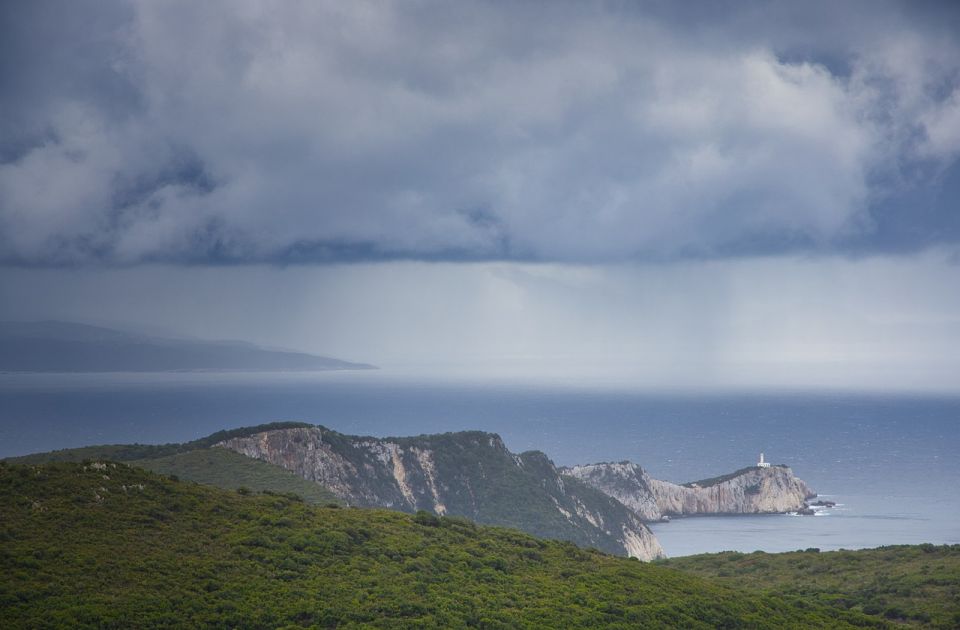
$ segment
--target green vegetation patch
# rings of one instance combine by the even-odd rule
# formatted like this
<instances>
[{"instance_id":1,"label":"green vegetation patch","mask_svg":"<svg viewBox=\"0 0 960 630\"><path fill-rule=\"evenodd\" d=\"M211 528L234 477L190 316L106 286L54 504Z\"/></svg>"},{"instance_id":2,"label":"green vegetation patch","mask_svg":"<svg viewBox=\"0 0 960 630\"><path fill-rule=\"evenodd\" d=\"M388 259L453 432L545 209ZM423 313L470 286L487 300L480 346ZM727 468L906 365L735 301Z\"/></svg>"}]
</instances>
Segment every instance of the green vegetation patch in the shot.
<instances>
[{"instance_id":1,"label":"green vegetation patch","mask_svg":"<svg viewBox=\"0 0 960 630\"><path fill-rule=\"evenodd\" d=\"M226 439L244 437L265 431L281 429L311 427L310 423L296 422L275 422L253 426L220 431L203 438L183 443L172 443L156 445L142 444L125 444L99 445L59 450L9 458L4 461L22 464L39 464L51 462L78 462L95 459L107 459L113 461L128 461L159 458L195 450L208 448Z\"/></svg>"},{"instance_id":2,"label":"green vegetation patch","mask_svg":"<svg viewBox=\"0 0 960 630\"><path fill-rule=\"evenodd\" d=\"M673 570L577 548L569 543L543 541L509 529L476 526L467 520L375 510L314 507L288 496L231 491L176 480L122 464L93 462L31 466L0 463L0 628L88 627L417 627L532 628L536 627L695 628L885 627L885 622L860 614L779 596L741 591Z\"/></svg>"},{"instance_id":3,"label":"green vegetation patch","mask_svg":"<svg viewBox=\"0 0 960 630\"><path fill-rule=\"evenodd\" d=\"M135 460L129 463L154 472L187 480L233 490L243 487L257 492L292 493L301 497L310 504L343 504L335 495L322 485L305 479L290 471L266 462L248 457L226 449L216 447L190 451L155 459Z\"/></svg>"},{"instance_id":4,"label":"green vegetation patch","mask_svg":"<svg viewBox=\"0 0 960 630\"><path fill-rule=\"evenodd\" d=\"M758 470L757 466L752 466L719 476L701 480L685 483L681 485L688 487L698 486L704 488L714 486L741 476L754 470ZM772 467L783 468L788 468L783 465L775 465Z\"/></svg>"},{"instance_id":5,"label":"green vegetation patch","mask_svg":"<svg viewBox=\"0 0 960 630\"><path fill-rule=\"evenodd\" d=\"M665 565L688 573L717 579L730 584L762 589L767 592L801 597L807 601L875 615L901 623L934 628L960 628L960 545L939 546L925 544L912 546L895 546L853 551L819 552L814 549L789 553L769 554L760 552L745 554L732 552L684 557L661 561Z\"/></svg>"}]
</instances>

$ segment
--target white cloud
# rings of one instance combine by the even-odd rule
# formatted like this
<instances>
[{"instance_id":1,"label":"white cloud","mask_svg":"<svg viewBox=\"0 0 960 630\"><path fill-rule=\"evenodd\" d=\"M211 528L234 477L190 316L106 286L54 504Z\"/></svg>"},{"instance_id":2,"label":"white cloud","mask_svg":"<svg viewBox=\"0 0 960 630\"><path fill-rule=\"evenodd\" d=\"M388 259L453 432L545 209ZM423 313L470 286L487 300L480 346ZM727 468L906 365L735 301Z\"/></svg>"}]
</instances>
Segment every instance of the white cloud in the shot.
<instances>
[{"instance_id":1,"label":"white cloud","mask_svg":"<svg viewBox=\"0 0 960 630\"><path fill-rule=\"evenodd\" d=\"M951 97L924 112L921 121L926 132L923 149L926 154L939 159L954 159L960 151L960 88L952 93Z\"/></svg>"}]
</instances>

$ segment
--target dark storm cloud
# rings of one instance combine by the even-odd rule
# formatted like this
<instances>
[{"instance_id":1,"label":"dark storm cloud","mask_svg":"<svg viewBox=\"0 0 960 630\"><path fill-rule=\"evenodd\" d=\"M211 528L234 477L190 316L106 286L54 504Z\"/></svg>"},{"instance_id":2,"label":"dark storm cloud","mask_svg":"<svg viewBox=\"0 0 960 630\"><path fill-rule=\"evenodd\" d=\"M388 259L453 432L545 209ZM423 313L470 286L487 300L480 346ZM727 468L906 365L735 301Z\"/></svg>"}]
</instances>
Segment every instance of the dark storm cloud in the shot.
<instances>
[{"instance_id":1,"label":"dark storm cloud","mask_svg":"<svg viewBox=\"0 0 960 630\"><path fill-rule=\"evenodd\" d=\"M45 2L3 3L0 39L0 261L18 265L143 262L328 262L393 258L594 261L730 256L764 253L913 251L960 240L958 220L960 129L960 12L951 3L603 3Z\"/></svg>"}]
</instances>

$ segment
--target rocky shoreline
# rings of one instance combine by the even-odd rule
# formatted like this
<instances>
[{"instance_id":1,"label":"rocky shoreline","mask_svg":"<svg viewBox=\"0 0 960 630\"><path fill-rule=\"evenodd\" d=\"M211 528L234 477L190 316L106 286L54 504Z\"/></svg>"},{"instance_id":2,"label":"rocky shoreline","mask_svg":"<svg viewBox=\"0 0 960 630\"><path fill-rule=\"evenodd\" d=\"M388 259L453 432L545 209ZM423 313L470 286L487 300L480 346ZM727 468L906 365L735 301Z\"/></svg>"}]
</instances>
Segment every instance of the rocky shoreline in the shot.
<instances>
[{"instance_id":1,"label":"rocky shoreline","mask_svg":"<svg viewBox=\"0 0 960 630\"><path fill-rule=\"evenodd\" d=\"M647 524L679 517L756 514L815 513L808 501L818 496L786 466L762 464L710 479L680 485L653 478L641 466L628 461L557 467L541 452L510 453L498 435L476 431L398 438L381 438L345 435L323 427L305 426L265 431L224 440L216 445L288 469L304 478L322 484L349 505L392 508L410 512L425 510L436 514L464 516L478 522L515 527L539 536L561 538L646 560L663 557L663 551Z\"/></svg>"},{"instance_id":2,"label":"rocky shoreline","mask_svg":"<svg viewBox=\"0 0 960 630\"><path fill-rule=\"evenodd\" d=\"M819 500L813 503L804 503L803 507L792 513L802 516L812 516L817 514L819 511L813 508L831 508L835 506L836 502L830 501Z\"/></svg>"},{"instance_id":3,"label":"rocky shoreline","mask_svg":"<svg viewBox=\"0 0 960 630\"><path fill-rule=\"evenodd\" d=\"M601 463L575 466L563 469L564 474L574 477L615 498L634 510L643 521L654 522L672 518L705 515L783 514L809 508L807 501L818 496L807 484L795 476L788 466L749 467L715 479L685 484L678 484L656 479L640 466L628 461L613 463Z\"/></svg>"}]
</instances>

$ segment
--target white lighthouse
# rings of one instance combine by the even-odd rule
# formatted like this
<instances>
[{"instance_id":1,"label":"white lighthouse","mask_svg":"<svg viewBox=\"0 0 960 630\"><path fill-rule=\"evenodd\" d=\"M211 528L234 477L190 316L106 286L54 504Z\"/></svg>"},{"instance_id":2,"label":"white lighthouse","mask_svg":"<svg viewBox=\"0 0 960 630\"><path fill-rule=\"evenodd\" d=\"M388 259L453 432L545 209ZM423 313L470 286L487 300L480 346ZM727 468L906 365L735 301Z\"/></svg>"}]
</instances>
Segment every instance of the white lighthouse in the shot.
<instances>
[{"instance_id":1,"label":"white lighthouse","mask_svg":"<svg viewBox=\"0 0 960 630\"><path fill-rule=\"evenodd\" d=\"M761 451L760 455L759 460L757 464L757 467L762 468L768 468L770 467L770 463L765 461L764 459L764 455Z\"/></svg>"}]
</instances>

